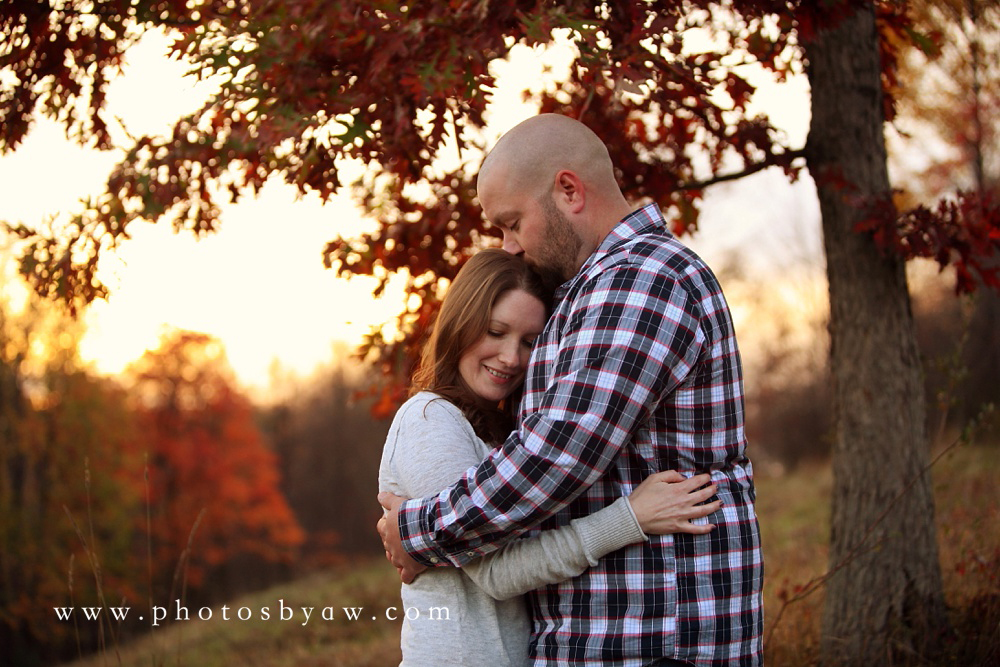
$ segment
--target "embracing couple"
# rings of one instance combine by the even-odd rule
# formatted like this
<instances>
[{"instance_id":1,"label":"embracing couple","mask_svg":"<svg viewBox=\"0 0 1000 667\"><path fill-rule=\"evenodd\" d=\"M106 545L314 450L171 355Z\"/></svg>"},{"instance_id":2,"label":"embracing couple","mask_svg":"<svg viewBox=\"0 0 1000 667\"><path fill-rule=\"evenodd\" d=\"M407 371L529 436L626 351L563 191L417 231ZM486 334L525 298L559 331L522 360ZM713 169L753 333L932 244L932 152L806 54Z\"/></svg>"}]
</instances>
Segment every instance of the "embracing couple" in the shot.
<instances>
[{"instance_id":1,"label":"embracing couple","mask_svg":"<svg viewBox=\"0 0 1000 667\"><path fill-rule=\"evenodd\" d=\"M401 574L403 604L417 611L403 623L403 667L566 665L761 665L762 648L762 564L751 465L745 453L742 367L729 310L715 276L702 260L669 233L655 203L635 210L620 191L606 146L582 122L548 113L531 118L504 135L482 163L476 187L486 218L503 232L503 249L482 250L467 261L449 289L413 382L412 394L393 420L382 457L379 500L387 510L378 527L388 556Z\"/></svg>"}]
</instances>

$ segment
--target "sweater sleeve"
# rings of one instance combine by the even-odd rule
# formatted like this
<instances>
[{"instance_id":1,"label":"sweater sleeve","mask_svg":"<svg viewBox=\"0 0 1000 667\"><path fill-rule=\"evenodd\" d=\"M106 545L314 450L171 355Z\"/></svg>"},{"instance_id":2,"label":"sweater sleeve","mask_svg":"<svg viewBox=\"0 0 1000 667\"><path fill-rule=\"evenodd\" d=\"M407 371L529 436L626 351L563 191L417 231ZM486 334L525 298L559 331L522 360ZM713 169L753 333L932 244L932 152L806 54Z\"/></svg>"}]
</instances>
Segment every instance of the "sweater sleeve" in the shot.
<instances>
[{"instance_id":1,"label":"sweater sleeve","mask_svg":"<svg viewBox=\"0 0 1000 667\"><path fill-rule=\"evenodd\" d=\"M646 537L641 529L627 498L622 497L607 507L588 516L573 520L570 524L556 529L543 531L531 537L516 540L483 557L469 562L462 566L463 571L487 594L499 600L505 600L545 585L559 582L577 576L605 555L627 545L644 541Z\"/></svg>"}]
</instances>

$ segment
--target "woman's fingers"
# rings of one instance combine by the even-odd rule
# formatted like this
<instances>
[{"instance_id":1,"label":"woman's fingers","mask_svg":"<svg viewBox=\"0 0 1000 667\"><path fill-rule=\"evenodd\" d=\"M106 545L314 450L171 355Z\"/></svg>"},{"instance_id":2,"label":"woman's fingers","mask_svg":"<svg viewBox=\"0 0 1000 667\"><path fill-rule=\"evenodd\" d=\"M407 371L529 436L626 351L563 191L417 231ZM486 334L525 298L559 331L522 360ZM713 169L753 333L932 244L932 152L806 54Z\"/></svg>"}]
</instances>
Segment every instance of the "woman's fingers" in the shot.
<instances>
[{"instance_id":1,"label":"woman's fingers","mask_svg":"<svg viewBox=\"0 0 1000 667\"><path fill-rule=\"evenodd\" d=\"M714 530L715 524L693 523L719 510L723 504L716 496L718 485L712 482L712 474L704 473L686 477L674 470L669 470L651 474L629 495L629 501L642 529L647 533L656 534L678 533L705 534Z\"/></svg>"},{"instance_id":2,"label":"woman's fingers","mask_svg":"<svg viewBox=\"0 0 1000 667\"><path fill-rule=\"evenodd\" d=\"M702 473L691 476L685 480L686 484L692 488L699 488L711 482L711 475L706 473Z\"/></svg>"},{"instance_id":3,"label":"woman's fingers","mask_svg":"<svg viewBox=\"0 0 1000 667\"><path fill-rule=\"evenodd\" d=\"M700 518L706 517L718 510L722 507L722 503L719 499L711 503L709 503L696 505L691 508L689 519Z\"/></svg>"},{"instance_id":4,"label":"woman's fingers","mask_svg":"<svg viewBox=\"0 0 1000 667\"><path fill-rule=\"evenodd\" d=\"M643 482L646 483L677 483L684 482L688 479L678 472L674 470L667 470L650 474Z\"/></svg>"},{"instance_id":5,"label":"woman's fingers","mask_svg":"<svg viewBox=\"0 0 1000 667\"><path fill-rule=\"evenodd\" d=\"M688 522L685 524L678 525L676 532L681 533L701 535L708 534L715 528L715 524L695 524Z\"/></svg>"},{"instance_id":6,"label":"woman's fingers","mask_svg":"<svg viewBox=\"0 0 1000 667\"><path fill-rule=\"evenodd\" d=\"M718 488L716 484L708 484L710 485L700 488L699 488L689 494L695 502L701 503L706 501L716 495Z\"/></svg>"},{"instance_id":7,"label":"woman's fingers","mask_svg":"<svg viewBox=\"0 0 1000 667\"><path fill-rule=\"evenodd\" d=\"M664 483L675 483L680 484L682 489L692 490L703 486L711 481L711 476L708 474L700 474L686 477L675 470L668 470L650 474L644 481Z\"/></svg>"}]
</instances>

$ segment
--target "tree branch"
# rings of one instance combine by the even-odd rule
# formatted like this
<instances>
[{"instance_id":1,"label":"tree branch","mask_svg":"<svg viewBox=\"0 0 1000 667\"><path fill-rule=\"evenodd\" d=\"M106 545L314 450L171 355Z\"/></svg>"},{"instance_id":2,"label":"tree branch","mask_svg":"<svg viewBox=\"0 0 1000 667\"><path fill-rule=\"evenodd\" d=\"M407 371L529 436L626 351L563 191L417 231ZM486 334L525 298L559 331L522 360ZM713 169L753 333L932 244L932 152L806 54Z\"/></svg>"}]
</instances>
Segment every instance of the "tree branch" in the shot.
<instances>
[{"instance_id":1,"label":"tree branch","mask_svg":"<svg viewBox=\"0 0 1000 667\"><path fill-rule=\"evenodd\" d=\"M702 181L696 181L678 184L677 190L700 190L724 182L736 180L749 176L772 166L781 166L801 157L805 157L806 153L804 148L783 152L779 157L783 160L779 162L775 159L767 160L753 164L738 172L717 175Z\"/></svg>"}]
</instances>

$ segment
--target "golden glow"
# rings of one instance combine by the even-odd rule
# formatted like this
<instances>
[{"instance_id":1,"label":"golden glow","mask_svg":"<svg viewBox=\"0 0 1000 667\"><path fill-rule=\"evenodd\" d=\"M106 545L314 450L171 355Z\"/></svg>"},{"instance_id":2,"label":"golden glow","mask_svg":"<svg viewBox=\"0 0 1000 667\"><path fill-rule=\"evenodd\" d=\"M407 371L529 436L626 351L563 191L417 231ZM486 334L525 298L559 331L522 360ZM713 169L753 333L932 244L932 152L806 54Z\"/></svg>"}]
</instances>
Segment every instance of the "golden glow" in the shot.
<instances>
[{"instance_id":1,"label":"golden glow","mask_svg":"<svg viewBox=\"0 0 1000 667\"><path fill-rule=\"evenodd\" d=\"M239 379L249 390L267 390L274 366L302 375L331 360L339 343L357 344L371 328L392 321L403 305L402 279L393 280L380 300L373 299L374 279L341 280L323 266L321 250L338 234L351 237L373 227L347 198L337 198L323 206L317 197L297 198L293 188L275 178L255 197L223 208L221 230L198 241L188 233L175 234L168 225L137 222L128 227L133 238L102 258L97 276L111 289L110 299L93 304L84 314L85 331L80 346L81 357L102 372L114 375L148 349L158 347L162 333L175 328L203 332L219 338ZM65 212L79 210L79 199L100 192L117 155L82 148L67 140L61 127L41 118L19 150L0 159L0 182L3 186L0 219L32 225ZM183 76L185 66L164 57L166 41L153 32L131 51L124 75L113 82L108 98L108 117L118 117L131 134L166 132L177 117L198 107L212 84L191 85ZM385 332L390 337L395 329L390 325Z\"/></svg>"}]
</instances>

